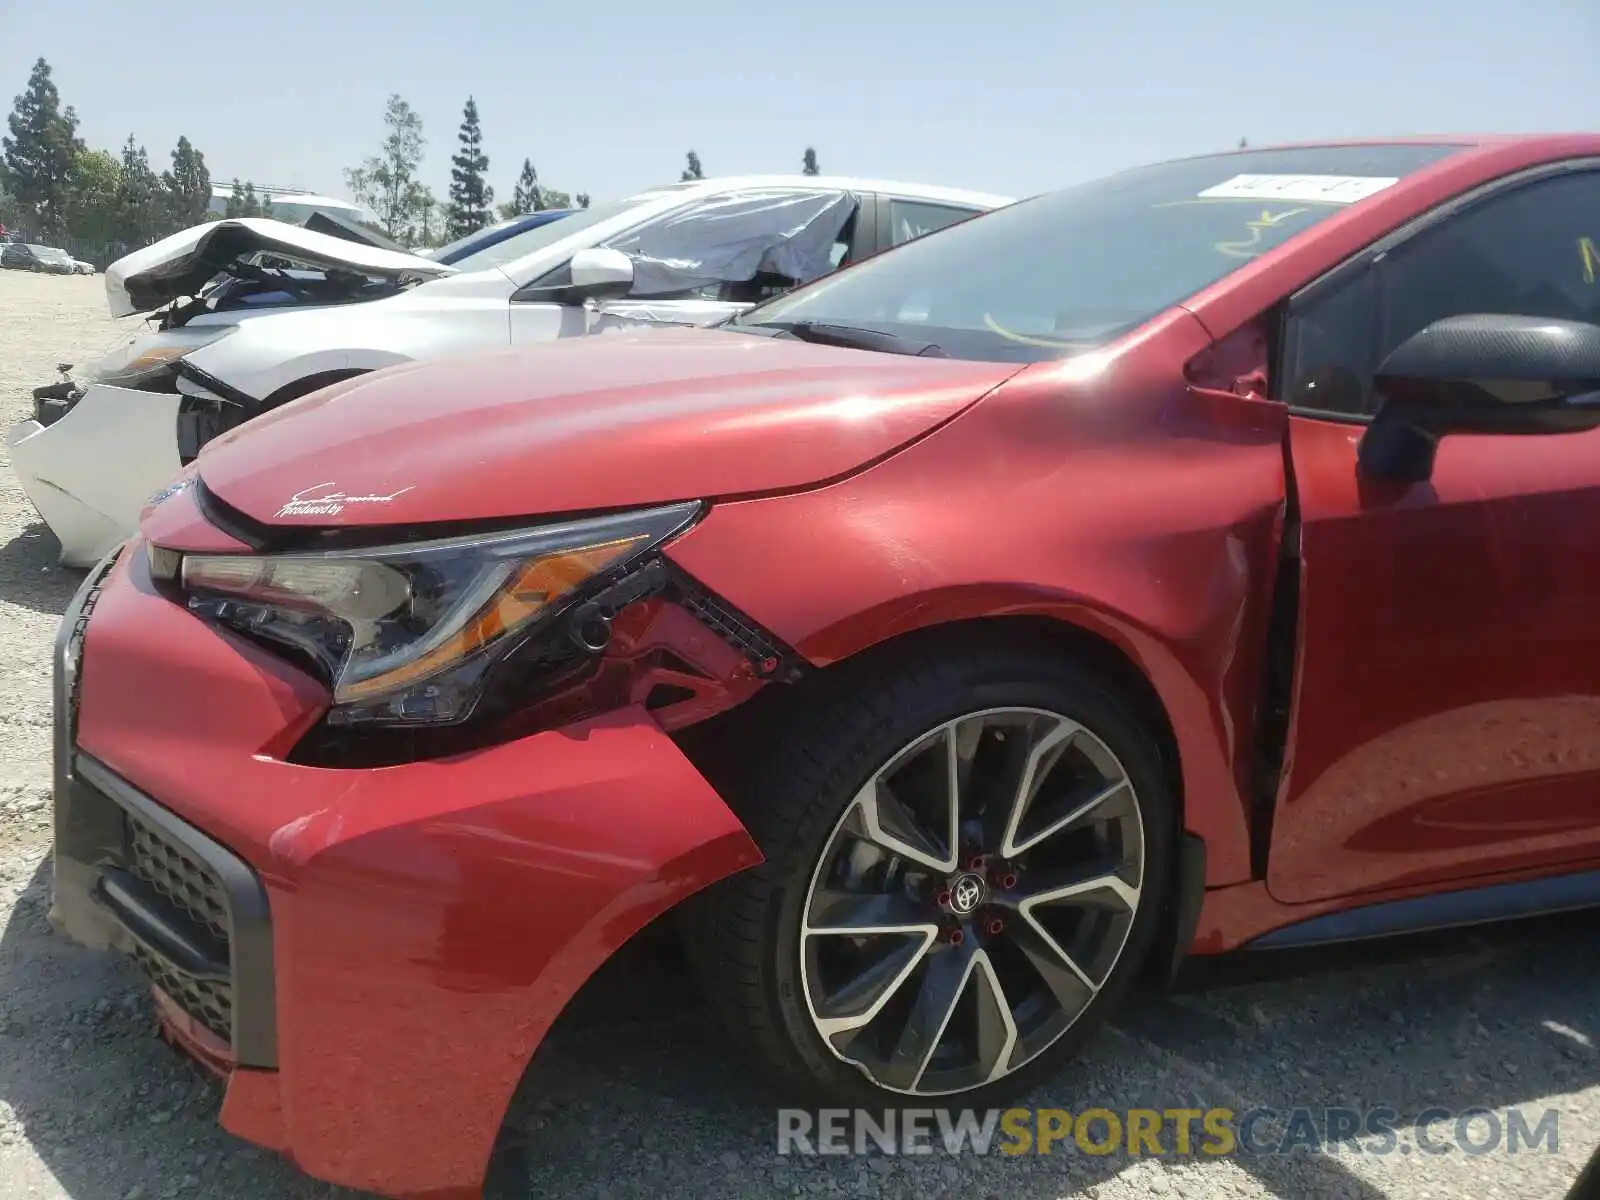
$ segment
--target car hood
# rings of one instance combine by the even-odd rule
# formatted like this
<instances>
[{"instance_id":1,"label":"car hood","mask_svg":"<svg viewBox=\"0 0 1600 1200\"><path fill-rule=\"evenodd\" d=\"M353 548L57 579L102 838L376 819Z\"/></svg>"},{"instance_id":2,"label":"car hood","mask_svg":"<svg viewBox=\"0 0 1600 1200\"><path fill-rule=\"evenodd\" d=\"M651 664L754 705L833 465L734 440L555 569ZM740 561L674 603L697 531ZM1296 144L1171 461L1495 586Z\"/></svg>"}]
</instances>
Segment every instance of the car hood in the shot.
<instances>
[{"instance_id":1,"label":"car hood","mask_svg":"<svg viewBox=\"0 0 1600 1200\"><path fill-rule=\"evenodd\" d=\"M661 329L574 340L450 361L403 365L334 385L257 419L207 445L196 465L206 490L260 523L328 527L490 520L797 489L845 476L946 421L1017 371L1018 366L883 354L717 330Z\"/></svg>"},{"instance_id":2,"label":"car hood","mask_svg":"<svg viewBox=\"0 0 1600 1200\"><path fill-rule=\"evenodd\" d=\"M262 217L209 222L174 234L112 263L105 272L105 287L112 316L123 316L152 311L182 297L196 295L209 280L260 252L281 254L301 265L323 269L342 268L370 276L399 279L403 277L430 278L455 272L454 268L410 253L381 248Z\"/></svg>"}]
</instances>

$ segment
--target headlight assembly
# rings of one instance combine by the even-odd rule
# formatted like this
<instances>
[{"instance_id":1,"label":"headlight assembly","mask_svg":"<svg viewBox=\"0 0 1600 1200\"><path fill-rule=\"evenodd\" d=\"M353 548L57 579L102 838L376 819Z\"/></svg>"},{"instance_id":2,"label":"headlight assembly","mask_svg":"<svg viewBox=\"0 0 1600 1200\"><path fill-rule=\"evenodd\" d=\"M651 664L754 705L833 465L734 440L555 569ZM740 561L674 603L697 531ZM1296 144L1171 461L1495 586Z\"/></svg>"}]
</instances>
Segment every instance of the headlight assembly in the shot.
<instances>
[{"instance_id":1,"label":"headlight assembly","mask_svg":"<svg viewBox=\"0 0 1600 1200\"><path fill-rule=\"evenodd\" d=\"M201 326L196 325L135 337L122 347L90 366L84 373L84 381L135 389L151 379L165 375L179 359L234 332L237 325Z\"/></svg>"},{"instance_id":2,"label":"headlight assembly","mask_svg":"<svg viewBox=\"0 0 1600 1200\"><path fill-rule=\"evenodd\" d=\"M695 502L509 532L358 550L276 555L190 555L183 557L180 578L190 609L252 637L291 649L320 667L334 691L331 724L443 725L470 717L489 668L559 613L573 607L694 521L702 506Z\"/></svg>"}]
</instances>

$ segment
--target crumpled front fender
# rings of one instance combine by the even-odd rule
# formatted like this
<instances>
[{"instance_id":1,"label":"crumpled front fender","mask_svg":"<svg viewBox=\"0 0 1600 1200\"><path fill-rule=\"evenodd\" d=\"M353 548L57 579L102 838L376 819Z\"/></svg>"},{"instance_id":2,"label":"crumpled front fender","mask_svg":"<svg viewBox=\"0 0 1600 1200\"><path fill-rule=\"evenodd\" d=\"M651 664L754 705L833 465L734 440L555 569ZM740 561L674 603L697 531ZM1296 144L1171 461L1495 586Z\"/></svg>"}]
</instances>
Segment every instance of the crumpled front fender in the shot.
<instances>
[{"instance_id":1,"label":"crumpled front fender","mask_svg":"<svg viewBox=\"0 0 1600 1200\"><path fill-rule=\"evenodd\" d=\"M90 383L79 402L48 427L31 418L13 427L7 438L12 464L27 496L61 544L60 563L75 568L90 568L134 533L143 504L180 471L176 427L180 395Z\"/></svg>"}]
</instances>

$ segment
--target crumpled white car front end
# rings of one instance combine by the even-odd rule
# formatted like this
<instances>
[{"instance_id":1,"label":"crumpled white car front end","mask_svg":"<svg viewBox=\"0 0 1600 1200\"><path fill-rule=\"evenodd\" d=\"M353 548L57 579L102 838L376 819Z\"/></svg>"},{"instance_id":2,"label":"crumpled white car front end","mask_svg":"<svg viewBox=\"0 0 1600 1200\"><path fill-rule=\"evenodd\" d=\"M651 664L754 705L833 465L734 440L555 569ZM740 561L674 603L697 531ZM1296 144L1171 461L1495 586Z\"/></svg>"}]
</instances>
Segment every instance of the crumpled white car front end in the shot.
<instances>
[{"instance_id":1,"label":"crumpled white car front end","mask_svg":"<svg viewBox=\"0 0 1600 1200\"><path fill-rule=\"evenodd\" d=\"M213 299L224 294L208 286L219 274L246 300L253 294L296 286L313 290L312 300L327 303L393 293L406 278L436 278L454 269L412 256L264 220L213 222L169 237L112 264L105 275L108 304L114 317L137 314L193 296L187 324L164 319L157 327L143 326L117 350L78 376L34 390L35 415L10 429L6 440L13 467L27 496L61 543L61 564L89 568L129 535L137 513L176 475L206 437L184 426L197 418L185 414L186 398L202 397L214 407L227 401L178 374L183 358L236 332L252 311ZM278 255L293 264L332 268L325 276L255 270L254 265L263 255Z\"/></svg>"},{"instance_id":2,"label":"crumpled white car front end","mask_svg":"<svg viewBox=\"0 0 1600 1200\"><path fill-rule=\"evenodd\" d=\"M69 567L90 568L127 536L127 513L137 511L181 469L174 432L181 395L91 383L61 412L48 401L38 401L35 416L11 428L7 440L12 466L30 500L61 543L60 563Z\"/></svg>"}]
</instances>

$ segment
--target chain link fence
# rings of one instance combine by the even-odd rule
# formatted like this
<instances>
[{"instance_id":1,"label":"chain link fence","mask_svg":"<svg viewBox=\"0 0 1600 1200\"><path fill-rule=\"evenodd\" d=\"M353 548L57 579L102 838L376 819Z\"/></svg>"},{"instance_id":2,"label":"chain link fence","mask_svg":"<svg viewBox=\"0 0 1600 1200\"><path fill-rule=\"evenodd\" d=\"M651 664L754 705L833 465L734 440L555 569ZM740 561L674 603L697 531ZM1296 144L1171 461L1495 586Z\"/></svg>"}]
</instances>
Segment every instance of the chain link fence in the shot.
<instances>
[{"instance_id":1,"label":"chain link fence","mask_svg":"<svg viewBox=\"0 0 1600 1200\"><path fill-rule=\"evenodd\" d=\"M63 249L74 258L92 264L97 272L102 271L111 263L136 249L153 243L154 239L138 242L111 241L71 236L60 238L47 238L36 236L32 230L7 225L5 237L0 240L49 246Z\"/></svg>"}]
</instances>

